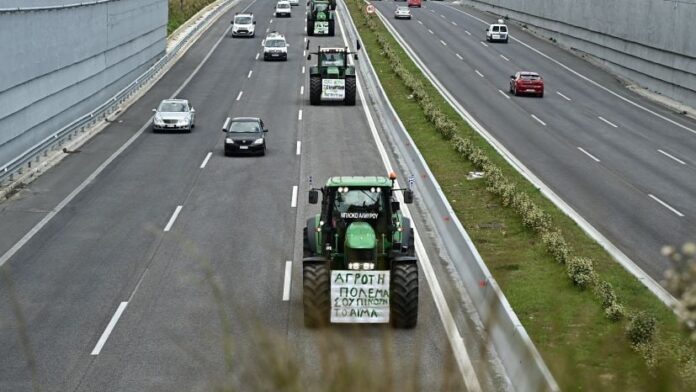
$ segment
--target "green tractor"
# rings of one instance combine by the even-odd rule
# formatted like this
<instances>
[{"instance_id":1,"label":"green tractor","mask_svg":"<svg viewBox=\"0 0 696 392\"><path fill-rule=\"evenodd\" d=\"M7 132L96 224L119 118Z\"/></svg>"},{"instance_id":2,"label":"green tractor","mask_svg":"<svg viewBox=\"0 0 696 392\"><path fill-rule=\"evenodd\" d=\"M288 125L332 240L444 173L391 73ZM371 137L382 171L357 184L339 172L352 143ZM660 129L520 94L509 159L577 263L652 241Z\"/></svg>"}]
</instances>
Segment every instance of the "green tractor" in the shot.
<instances>
[{"instance_id":1,"label":"green tractor","mask_svg":"<svg viewBox=\"0 0 696 392\"><path fill-rule=\"evenodd\" d=\"M389 177L331 177L322 189L311 189L309 193L309 204L316 204L322 193L321 212L308 220L303 232L303 294L304 322L307 327L314 328L333 323L389 323L396 328L412 328L416 326L418 314L418 262L415 256L414 235L410 220L403 216L395 192L403 192L404 203L412 203L413 193L408 189L394 189L395 174L391 173Z\"/></svg>"},{"instance_id":2,"label":"green tractor","mask_svg":"<svg viewBox=\"0 0 696 392\"><path fill-rule=\"evenodd\" d=\"M343 48L326 48L318 47L317 52L308 53L307 59L311 60L312 53L317 56L317 66L310 66L309 73L310 82L309 87L310 105L320 105L322 101L342 102L346 105L350 106L354 106L356 101L356 75L354 66L348 64L349 56L352 54L357 61L357 52L350 52L347 47ZM310 42L308 39L306 49L309 49ZM360 43L357 41L357 49L360 50Z\"/></svg>"},{"instance_id":3,"label":"green tractor","mask_svg":"<svg viewBox=\"0 0 696 392\"><path fill-rule=\"evenodd\" d=\"M331 9L331 3L327 1L320 1L314 0L307 3L307 25L306 29L309 36L320 35L335 36L335 15L333 10L335 7Z\"/></svg>"}]
</instances>

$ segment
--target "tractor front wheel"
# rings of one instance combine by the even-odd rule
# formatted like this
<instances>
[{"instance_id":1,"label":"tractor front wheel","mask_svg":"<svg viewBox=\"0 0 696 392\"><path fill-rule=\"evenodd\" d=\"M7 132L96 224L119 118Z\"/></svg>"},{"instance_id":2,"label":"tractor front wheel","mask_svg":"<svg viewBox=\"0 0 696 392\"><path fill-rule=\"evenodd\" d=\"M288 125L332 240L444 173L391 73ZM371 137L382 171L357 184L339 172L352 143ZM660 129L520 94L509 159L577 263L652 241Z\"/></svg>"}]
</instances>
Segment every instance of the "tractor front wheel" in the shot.
<instances>
[{"instance_id":1,"label":"tractor front wheel","mask_svg":"<svg viewBox=\"0 0 696 392\"><path fill-rule=\"evenodd\" d=\"M304 323L307 328L316 328L328 325L330 313L330 272L328 263L303 264L303 297Z\"/></svg>"},{"instance_id":2,"label":"tractor front wheel","mask_svg":"<svg viewBox=\"0 0 696 392\"><path fill-rule=\"evenodd\" d=\"M408 329L416 327L418 315L418 268L416 263L404 263L402 264L397 264L392 268L391 283L391 322L394 328Z\"/></svg>"},{"instance_id":3,"label":"tractor front wheel","mask_svg":"<svg viewBox=\"0 0 696 392\"><path fill-rule=\"evenodd\" d=\"M322 81L320 75L314 75L310 77L310 105L320 105L322 89Z\"/></svg>"},{"instance_id":4,"label":"tractor front wheel","mask_svg":"<svg viewBox=\"0 0 696 392\"><path fill-rule=\"evenodd\" d=\"M354 106L356 101L356 77L346 77L345 82L345 94L344 101L345 105L350 106Z\"/></svg>"}]
</instances>

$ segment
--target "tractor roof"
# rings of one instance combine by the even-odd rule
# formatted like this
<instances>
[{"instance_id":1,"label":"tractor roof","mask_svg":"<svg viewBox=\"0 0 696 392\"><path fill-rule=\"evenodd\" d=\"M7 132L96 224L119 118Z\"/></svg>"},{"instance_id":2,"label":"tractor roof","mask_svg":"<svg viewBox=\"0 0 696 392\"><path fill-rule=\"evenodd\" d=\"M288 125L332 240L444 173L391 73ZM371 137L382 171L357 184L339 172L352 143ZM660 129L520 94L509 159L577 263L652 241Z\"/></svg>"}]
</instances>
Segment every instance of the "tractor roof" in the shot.
<instances>
[{"instance_id":1,"label":"tractor roof","mask_svg":"<svg viewBox=\"0 0 696 392\"><path fill-rule=\"evenodd\" d=\"M336 48L338 47L332 47L328 48L324 47L321 47L319 50L320 53L343 53L347 50L346 49L345 47Z\"/></svg>"},{"instance_id":2,"label":"tractor roof","mask_svg":"<svg viewBox=\"0 0 696 392\"><path fill-rule=\"evenodd\" d=\"M361 187L365 186L372 187L384 187L391 186L391 182L388 178L379 176L342 176L338 177L332 177L328 179L326 186L329 187L337 187L341 186L356 187Z\"/></svg>"}]
</instances>

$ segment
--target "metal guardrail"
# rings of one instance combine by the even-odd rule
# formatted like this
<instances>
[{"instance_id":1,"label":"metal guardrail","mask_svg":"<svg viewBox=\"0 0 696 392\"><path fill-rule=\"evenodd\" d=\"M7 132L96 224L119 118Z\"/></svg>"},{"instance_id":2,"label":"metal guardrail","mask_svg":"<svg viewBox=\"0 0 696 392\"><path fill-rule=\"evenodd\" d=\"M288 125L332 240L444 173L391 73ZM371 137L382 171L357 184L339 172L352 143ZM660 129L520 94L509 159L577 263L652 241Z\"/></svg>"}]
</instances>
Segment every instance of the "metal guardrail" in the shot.
<instances>
[{"instance_id":1,"label":"metal guardrail","mask_svg":"<svg viewBox=\"0 0 696 392\"><path fill-rule=\"evenodd\" d=\"M9 162L0 167L0 186L4 185L5 181L13 181L15 175L22 175L24 169L31 170L33 164L37 164L43 157L47 157L49 153L62 146L66 141L70 141L80 133L84 133L89 127L96 125L98 121L104 120L109 115L117 111L121 104L136 94L141 88L145 86L177 57L181 51L199 31L207 26L211 19L217 16L227 3L235 0L227 0L214 12L209 13L199 22L170 50L147 70L127 86L118 92L111 98L90 112L82 116L63 127L30 148ZM101 0L82 4L89 5L107 2L112 0ZM81 4L70 5L76 6Z\"/></svg>"},{"instance_id":2,"label":"metal guardrail","mask_svg":"<svg viewBox=\"0 0 696 392\"><path fill-rule=\"evenodd\" d=\"M363 53L362 57L367 66L358 68L363 82L375 101L372 105L377 113L401 165L413 173L426 173L425 177L419 175L418 192L420 203L433 216L448 216L452 217L449 223L439 219L432 219L433 228L450 258L461 280L482 323L486 326L489 342L496 351L513 389L517 391L560 391L559 387L535 346L475 247L443 192L420 152L389 101L381 85L367 53ZM357 30L350 16L345 16L349 23L348 33L357 38ZM388 21L382 19L389 30ZM378 10L376 16L383 18ZM400 42L398 36L393 37Z\"/></svg>"}]
</instances>

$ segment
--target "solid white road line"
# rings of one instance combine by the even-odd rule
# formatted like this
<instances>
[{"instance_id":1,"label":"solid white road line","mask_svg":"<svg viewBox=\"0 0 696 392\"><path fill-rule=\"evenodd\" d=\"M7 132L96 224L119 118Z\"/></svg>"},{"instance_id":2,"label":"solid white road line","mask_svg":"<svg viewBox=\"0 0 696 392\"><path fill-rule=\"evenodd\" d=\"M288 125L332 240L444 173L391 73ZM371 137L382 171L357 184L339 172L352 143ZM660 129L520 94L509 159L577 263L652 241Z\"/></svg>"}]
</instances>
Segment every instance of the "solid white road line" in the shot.
<instances>
[{"instance_id":1,"label":"solid white road line","mask_svg":"<svg viewBox=\"0 0 696 392\"><path fill-rule=\"evenodd\" d=\"M477 70L475 70L475 73L481 77L484 77L484 75L480 72Z\"/></svg>"},{"instance_id":2,"label":"solid white road line","mask_svg":"<svg viewBox=\"0 0 696 392\"><path fill-rule=\"evenodd\" d=\"M500 53L500 57L506 61L510 61L508 58L501 54Z\"/></svg>"},{"instance_id":3,"label":"solid white road line","mask_svg":"<svg viewBox=\"0 0 696 392\"><path fill-rule=\"evenodd\" d=\"M132 136L118 149L101 164L98 168L67 196L50 212L16 243L0 257L0 266L3 265L49 222L83 190L108 166L133 143L149 127L152 121L151 116L140 129ZM192 72L169 98L172 99L178 95L191 81L198 73L207 62L217 48L233 27L230 25L211 48L206 55ZM247 8L257 1L253 0Z\"/></svg>"},{"instance_id":4,"label":"solid white road line","mask_svg":"<svg viewBox=\"0 0 696 392\"><path fill-rule=\"evenodd\" d=\"M486 42L480 41L481 45L485 46L483 47L488 47L488 44L484 43Z\"/></svg>"},{"instance_id":5,"label":"solid white road line","mask_svg":"<svg viewBox=\"0 0 696 392\"><path fill-rule=\"evenodd\" d=\"M299 186L293 186L292 192L291 207L294 208L297 206L298 187Z\"/></svg>"},{"instance_id":6,"label":"solid white road line","mask_svg":"<svg viewBox=\"0 0 696 392\"><path fill-rule=\"evenodd\" d=\"M236 101L239 101L241 98L243 94L243 91L240 91L236 99Z\"/></svg>"},{"instance_id":7,"label":"solid white road line","mask_svg":"<svg viewBox=\"0 0 696 392\"><path fill-rule=\"evenodd\" d=\"M463 60L463 58L460 54L456 53L456 56L461 60Z\"/></svg>"},{"instance_id":8,"label":"solid white road line","mask_svg":"<svg viewBox=\"0 0 696 392\"><path fill-rule=\"evenodd\" d=\"M675 214L680 217L684 217L684 214L683 214L668 204L658 198L652 194L649 194L648 196L659 203L663 206L668 209Z\"/></svg>"},{"instance_id":9,"label":"solid white road line","mask_svg":"<svg viewBox=\"0 0 696 392\"><path fill-rule=\"evenodd\" d=\"M471 35L471 33L470 32L465 30L465 32L467 35Z\"/></svg>"},{"instance_id":10,"label":"solid white road line","mask_svg":"<svg viewBox=\"0 0 696 392\"><path fill-rule=\"evenodd\" d=\"M597 162L600 162L600 160L591 154L581 147L577 147L580 151L592 159Z\"/></svg>"},{"instance_id":11,"label":"solid white road line","mask_svg":"<svg viewBox=\"0 0 696 392\"><path fill-rule=\"evenodd\" d=\"M304 86L301 86L300 91L300 95L303 95L304 93Z\"/></svg>"},{"instance_id":12,"label":"solid white road line","mask_svg":"<svg viewBox=\"0 0 696 392\"><path fill-rule=\"evenodd\" d=\"M201 165L200 166L201 169L205 168L208 162L212 155L212 152L209 152L206 156Z\"/></svg>"},{"instance_id":13,"label":"solid white road line","mask_svg":"<svg viewBox=\"0 0 696 392\"><path fill-rule=\"evenodd\" d=\"M499 88L498 92L505 97L505 98L510 99L510 96L501 90Z\"/></svg>"},{"instance_id":14,"label":"solid white road line","mask_svg":"<svg viewBox=\"0 0 696 392\"><path fill-rule=\"evenodd\" d=\"M557 60L526 43L514 37L510 36L510 38L552 62L583 80L584 80L598 88L599 88L629 104L655 116L675 126L683 129L689 132L696 134L696 130L688 127L656 112L619 94L573 69ZM464 11L448 5L444 5L444 6L468 16L486 25L490 23Z\"/></svg>"},{"instance_id":15,"label":"solid white road line","mask_svg":"<svg viewBox=\"0 0 696 392\"><path fill-rule=\"evenodd\" d=\"M442 40L440 40L440 41L443 46L447 46L447 43Z\"/></svg>"},{"instance_id":16,"label":"solid white road line","mask_svg":"<svg viewBox=\"0 0 696 392\"><path fill-rule=\"evenodd\" d=\"M257 53L255 57L255 60L258 60L260 55L260 53Z\"/></svg>"},{"instance_id":17,"label":"solid white road line","mask_svg":"<svg viewBox=\"0 0 696 392\"><path fill-rule=\"evenodd\" d=\"M292 268L292 261L286 261L285 270L284 280L283 295L283 301L289 301L290 297L291 280Z\"/></svg>"},{"instance_id":18,"label":"solid white road line","mask_svg":"<svg viewBox=\"0 0 696 392\"><path fill-rule=\"evenodd\" d=\"M228 129L229 124L231 120L231 118L229 117L227 117L224 124L223 125L223 129Z\"/></svg>"},{"instance_id":19,"label":"solid white road line","mask_svg":"<svg viewBox=\"0 0 696 392\"><path fill-rule=\"evenodd\" d=\"M428 31L430 34L434 34L434 32L432 30L428 29Z\"/></svg>"},{"instance_id":20,"label":"solid white road line","mask_svg":"<svg viewBox=\"0 0 696 392\"><path fill-rule=\"evenodd\" d=\"M164 232L169 232L171 229L179 214L182 209L182 205L178 205L180 206L177 206L174 212L164 229Z\"/></svg>"},{"instance_id":21,"label":"solid white road line","mask_svg":"<svg viewBox=\"0 0 696 392\"><path fill-rule=\"evenodd\" d=\"M430 260L426 252L417 228L413 226L414 237L417 256L429 286L442 323L451 345L459 369L462 375L468 391L477 392L482 390L462 338L452 314L449 308ZM374 140L387 173L393 171L385 147L380 138L373 117L369 111L359 78L357 84L357 91ZM338 20L345 47L349 46L340 17ZM401 203L404 216L411 216L408 205ZM399 188L398 181L394 182L395 187ZM402 200L403 196L399 194L397 198Z\"/></svg>"},{"instance_id":22,"label":"solid white road line","mask_svg":"<svg viewBox=\"0 0 696 392\"><path fill-rule=\"evenodd\" d=\"M619 128L617 127L619 126L607 120L601 116L598 116L598 119L615 128Z\"/></svg>"},{"instance_id":23,"label":"solid white road line","mask_svg":"<svg viewBox=\"0 0 696 392\"><path fill-rule=\"evenodd\" d=\"M556 92L556 93L563 98L568 101L572 101L572 99L568 97L559 91Z\"/></svg>"},{"instance_id":24,"label":"solid white road line","mask_svg":"<svg viewBox=\"0 0 696 392\"><path fill-rule=\"evenodd\" d=\"M533 114L531 114L531 117L535 119L538 122L544 126L546 126L546 123L544 122L535 115Z\"/></svg>"},{"instance_id":25,"label":"solid white road line","mask_svg":"<svg viewBox=\"0 0 696 392\"><path fill-rule=\"evenodd\" d=\"M302 66L302 71L301 71L303 75L305 72L305 66Z\"/></svg>"},{"instance_id":26,"label":"solid white road line","mask_svg":"<svg viewBox=\"0 0 696 392\"><path fill-rule=\"evenodd\" d=\"M660 149L657 151L664 155L679 163L683 165L686 165L686 162L685 162L670 154Z\"/></svg>"},{"instance_id":27,"label":"solid white road line","mask_svg":"<svg viewBox=\"0 0 696 392\"><path fill-rule=\"evenodd\" d=\"M296 155L300 155L301 153L301 141L297 141L296 148Z\"/></svg>"},{"instance_id":28,"label":"solid white road line","mask_svg":"<svg viewBox=\"0 0 696 392\"><path fill-rule=\"evenodd\" d=\"M298 120L302 120L302 118L303 112L301 108L298 113Z\"/></svg>"},{"instance_id":29,"label":"solid white road line","mask_svg":"<svg viewBox=\"0 0 696 392\"><path fill-rule=\"evenodd\" d=\"M248 74L247 78L250 78L253 72L253 70L250 70Z\"/></svg>"},{"instance_id":30,"label":"solid white road line","mask_svg":"<svg viewBox=\"0 0 696 392\"><path fill-rule=\"evenodd\" d=\"M113 330L116 324L127 306L128 302L121 302L115 313L112 317L106 328L92 351L91 354L92 356L99 355L110 334Z\"/></svg>"}]
</instances>

